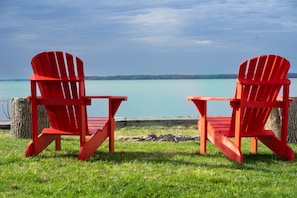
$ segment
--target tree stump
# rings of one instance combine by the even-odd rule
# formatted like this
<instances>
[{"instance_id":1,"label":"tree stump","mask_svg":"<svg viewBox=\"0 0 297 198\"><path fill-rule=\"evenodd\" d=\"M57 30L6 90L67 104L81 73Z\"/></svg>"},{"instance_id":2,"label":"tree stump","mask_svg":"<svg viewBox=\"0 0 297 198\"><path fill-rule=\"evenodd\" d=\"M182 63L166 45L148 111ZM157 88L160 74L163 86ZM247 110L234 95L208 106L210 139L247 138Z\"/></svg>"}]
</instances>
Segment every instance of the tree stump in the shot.
<instances>
[{"instance_id":1,"label":"tree stump","mask_svg":"<svg viewBox=\"0 0 297 198\"><path fill-rule=\"evenodd\" d=\"M12 106L11 127L11 131L12 137L19 138L31 138L32 136L32 125L31 112L31 108L29 103L29 99L25 98L13 98L12 101ZM39 133L43 128L49 127L49 122L44 106L38 106L38 129Z\"/></svg>"},{"instance_id":2,"label":"tree stump","mask_svg":"<svg viewBox=\"0 0 297 198\"><path fill-rule=\"evenodd\" d=\"M293 101L290 104L288 119L289 124L288 125L288 142L291 143L297 143L297 97L292 97Z\"/></svg>"},{"instance_id":3,"label":"tree stump","mask_svg":"<svg viewBox=\"0 0 297 198\"><path fill-rule=\"evenodd\" d=\"M297 97L290 97L294 100L290 103L290 106L288 112L288 142L291 143L297 143ZM266 129L269 129L274 131L279 138L281 134L281 110L278 108L276 108L272 110L272 111L265 126Z\"/></svg>"},{"instance_id":4,"label":"tree stump","mask_svg":"<svg viewBox=\"0 0 297 198\"><path fill-rule=\"evenodd\" d=\"M270 130L272 130L277 136L278 137L282 136L281 135L281 116L280 109L278 108L273 108L271 112L265 125L265 129Z\"/></svg>"}]
</instances>

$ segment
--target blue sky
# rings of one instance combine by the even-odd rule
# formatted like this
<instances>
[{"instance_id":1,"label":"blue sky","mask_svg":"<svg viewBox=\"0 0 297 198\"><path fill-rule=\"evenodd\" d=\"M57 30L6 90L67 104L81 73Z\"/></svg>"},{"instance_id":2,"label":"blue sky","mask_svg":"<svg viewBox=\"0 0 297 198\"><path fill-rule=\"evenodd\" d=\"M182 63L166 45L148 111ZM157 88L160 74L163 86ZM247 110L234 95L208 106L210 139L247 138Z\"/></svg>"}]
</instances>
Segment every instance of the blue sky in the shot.
<instances>
[{"instance_id":1,"label":"blue sky","mask_svg":"<svg viewBox=\"0 0 297 198\"><path fill-rule=\"evenodd\" d=\"M255 0L246 1L232 0L143 0L102 0L98 1L88 0L83 1L73 0L44 0L40 1L0 0L0 79L23 78L29 78L31 71L30 60L36 54L45 50L60 50L69 52L82 58L85 64L85 74L102 76L113 75L148 74L206 74L237 73L239 63L248 58L263 54L272 53L284 56L291 61L291 72L297 72L297 3L293 0L265 0L261 1Z\"/></svg>"}]
</instances>

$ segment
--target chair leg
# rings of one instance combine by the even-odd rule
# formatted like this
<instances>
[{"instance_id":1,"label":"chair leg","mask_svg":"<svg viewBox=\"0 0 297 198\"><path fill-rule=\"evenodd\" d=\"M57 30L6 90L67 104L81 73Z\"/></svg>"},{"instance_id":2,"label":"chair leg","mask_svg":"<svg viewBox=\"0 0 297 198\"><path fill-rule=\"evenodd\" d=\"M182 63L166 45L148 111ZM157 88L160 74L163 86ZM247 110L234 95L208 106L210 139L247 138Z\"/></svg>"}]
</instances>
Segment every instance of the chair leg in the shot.
<instances>
[{"instance_id":1,"label":"chair leg","mask_svg":"<svg viewBox=\"0 0 297 198\"><path fill-rule=\"evenodd\" d=\"M32 156L33 155L37 155L41 152L51 143L55 140L56 140L61 137L58 135L48 135L40 134L36 140L37 141L32 141L27 145L26 150L26 157Z\"/></svg>"},{"instance_id":2,"label":"chair leg","mask_svg":"<svg viewBox=\"0 0 297 198\"><path fill-rule=\"evenodd\" d=\"M200 132L200 154L204 154L206 153L207 133L207 125L206 121L202 118L198 121L197 127Z\"/></svg>"},{"instance_id":3,"label":"chair leg","mask_svg":"<svg viewBox=\"0 0 297 198\"><path fill-rule=\"evenodd\" d=\"M109 124L108 124L101 130L99 130L88 139L86 140L84 144L80 146L80 150L79 152L78 159L83 161L90 157L104 141L108 138L110 133L109 130Z\"/></svg>"},{"instance_id":4,"label":"chair leg","mask_svg":"<svg viewBox=\"0 0 297 198\"><path fill-rule=\"evenodd\" d=\"M208 134L208 139L222 152L230 159L240 163L243 162L243 156L241 151L229 138L225 136L221 133L220 132L216 132L210 131Z\"/></svg>"},{"instance_id":5,"label":"chair leg","mask_svg":"<svg viewBox=\"0 0 297 198\"><path fill-rule=\"evenodd\" d=\"M257 138L253 137L251 139L251 151L252 153L256 153L258 150L258 142Z\"/></svg>"},{"instance_id":6,"label":"chair leg","mask_svg":"<svg viewBox=\"0 0 297 198\"><path fill-rule=\"evenodd\" d=\"M285 158L288 160L293 161L294 159L294 152L291 147L289 147L286 143L285 147L281 146L282 144L281 140L275 136L266 136L264 137L259 137L258 139L271 150L277 155L281 157Z\"/></svg>"},{"instance_id":7,"label":"chair leg","mask_svg":"<svg viewBox=\"0 0 297 198\"><path fill-rule=\"evenodd\" d=\"M56 151L60 151L61 149L61 137L60 135L57 139L56 137L55 143L55 147Z\"/></svg>"},{"instance_id":8,"label":"chair leg","mask_svg":"<svg viewBox=\"0 0 297 198\"><path fill-rule=\"evenodd\" d=\"M114 119L110 119L110 128L108 129L109 131L109 152L114 152L114 131L116 128L116 123Z\"/></svg>"}]
</instances>

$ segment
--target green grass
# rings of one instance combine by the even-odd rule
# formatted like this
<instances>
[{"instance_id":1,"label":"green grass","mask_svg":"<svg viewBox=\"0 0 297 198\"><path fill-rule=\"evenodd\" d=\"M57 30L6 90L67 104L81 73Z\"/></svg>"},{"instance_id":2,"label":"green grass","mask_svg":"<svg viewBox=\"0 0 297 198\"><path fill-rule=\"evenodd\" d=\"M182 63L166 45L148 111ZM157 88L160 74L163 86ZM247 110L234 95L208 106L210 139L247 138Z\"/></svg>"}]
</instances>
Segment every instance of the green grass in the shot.
<instances>
[{"instance_id":1,"label":"green grass","mask_svg":"<svg viewBox=\"0 0 297 198\"><path fill-rule=\"evenodd\" d=\"M59 153L54 151L54 145L50 145L47 149L38 156L25 158L24 154L26 145L31 140L11 138L9 131L0 131L0 197L296 197L297 189L297 164L278 158L261 144L258 154L249 154L249 141L243 141L243 151L245 155L245 162L241 164L230 161L209 142L207 155L199 155L199 142L137 142L115 141L115 153L108 153L108 146L105 142L89 160L83 162L76 159L79 145L77 138L69 137L64 137L62 141L62 149ZM172 134L197 135L196 128L172 127L126 127L116 131L116 137L127 136L141 136L153 132L158 135L171 133ZM297 145L291 145L296 152Z\"/></svg>"}]
</instances>

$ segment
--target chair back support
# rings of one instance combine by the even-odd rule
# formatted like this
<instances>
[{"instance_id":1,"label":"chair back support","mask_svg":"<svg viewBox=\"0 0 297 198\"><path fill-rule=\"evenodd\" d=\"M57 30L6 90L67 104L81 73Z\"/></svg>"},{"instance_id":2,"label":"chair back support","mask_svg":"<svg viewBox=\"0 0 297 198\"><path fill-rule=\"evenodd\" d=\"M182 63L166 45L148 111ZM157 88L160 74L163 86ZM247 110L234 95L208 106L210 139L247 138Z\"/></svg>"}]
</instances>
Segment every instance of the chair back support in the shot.
<instances>
[{"instance_id":1,"label":"chair back support","mask_svg":"<svg viewBox=\"0 0 297 198\"><path fill-rule=\"evenodd\" d=\"M57 51L51 51L49 52L43 52L37 55L33 58L31 63L34 72L34 76L38 79L38 85L41 96L41 98L53 102L45 105L48 117L52 128L64 131L70 131L78 134L81 129L82 109L83 107L86 114L86 108L82 101L82 96L85 96L84 73L82 60L77 57L74 57L70 54ZM65 101L63 105L63 101Z\"/></svg>"},{"instance_id":2,"label":"chair back support","mask_svg":"<svg viewBox=\"0 0 297 198\"><path fill-rule=\"evenodd\" d=\"M266 55L253 58L245 61L240 64L236 88L235 98L240 99L240 105L233 110L231 128L234 129L236 116L236 110L240 114L241 126L241 133L256 133L263 130L266 122L280 92L281 88L283 88L283 92L286 96L283 95L284 99L288 101L288 87L291 82L287 79L287 75L290 65L289 61L282 57L273 55Z\"/></svg>"}]
</instances>

